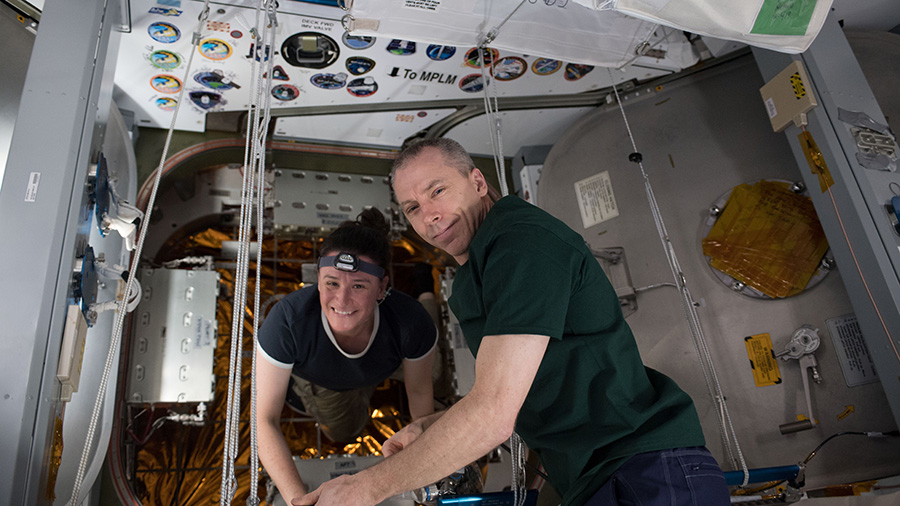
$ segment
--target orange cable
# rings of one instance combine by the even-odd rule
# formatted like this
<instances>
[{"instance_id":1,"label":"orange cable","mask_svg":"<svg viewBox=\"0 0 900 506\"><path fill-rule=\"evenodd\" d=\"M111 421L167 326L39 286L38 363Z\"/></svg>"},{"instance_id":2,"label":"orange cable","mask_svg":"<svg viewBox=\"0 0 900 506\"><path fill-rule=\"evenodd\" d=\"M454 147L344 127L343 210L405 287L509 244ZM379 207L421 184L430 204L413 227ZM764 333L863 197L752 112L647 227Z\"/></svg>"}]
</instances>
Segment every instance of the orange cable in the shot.
<instances>
[{"instance_id":1,"label":"orange cable","mask_svg":"<svg viewBox=\"0 0 900 506\"><path fill-rule=\"evenodd\" d=\"M899 362L900 362L900 354L886 325L879 309L873 297L860 267L854 251L847 234L840 214L839 213L830 185L828 191L830 197L837 217L843 233L846 242L850 251L858 272L866 290L870 300L888 337L892 347Z\"/></svg>"}]
</instances>

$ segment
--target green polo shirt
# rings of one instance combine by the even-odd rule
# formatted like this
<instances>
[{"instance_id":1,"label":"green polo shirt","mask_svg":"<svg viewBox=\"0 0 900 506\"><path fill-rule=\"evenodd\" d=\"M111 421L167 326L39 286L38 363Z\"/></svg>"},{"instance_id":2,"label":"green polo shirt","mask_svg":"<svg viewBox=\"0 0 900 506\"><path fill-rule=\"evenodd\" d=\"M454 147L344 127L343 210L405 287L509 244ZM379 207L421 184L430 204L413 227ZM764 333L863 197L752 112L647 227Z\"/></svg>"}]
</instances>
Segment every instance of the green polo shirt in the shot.
<instances>
[{"instance_id":1,"label":"green polo shirt","mask_svg":"<svg viewBox=\"0 0 900 506\"><path fill-rule=\"evenodd\" d=\"M623 316L616 293L581 236L544 211L513 196L503 198L494 205L470 243L468 261L457 270L449 303L460 324L470 348L475 356L484 336L511 334L538 334L551 338L535 378L516 421L516 429L531 450L536 452L565 506L581 506L629 456L642 452L706 444L692 400L670 378L643 365L635 340Z\"/></svg>"}]
</instances>

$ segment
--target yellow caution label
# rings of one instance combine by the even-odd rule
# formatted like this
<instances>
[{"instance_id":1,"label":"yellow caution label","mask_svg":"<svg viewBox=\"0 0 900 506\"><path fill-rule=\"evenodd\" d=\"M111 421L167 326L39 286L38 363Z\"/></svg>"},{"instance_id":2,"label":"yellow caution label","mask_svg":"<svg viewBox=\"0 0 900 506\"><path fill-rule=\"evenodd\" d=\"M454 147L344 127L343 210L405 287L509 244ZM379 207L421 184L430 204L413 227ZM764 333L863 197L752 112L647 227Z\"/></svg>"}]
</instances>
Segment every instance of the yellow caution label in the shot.
<instances>
[{"instance_id":1,"label":"yellow caution label","mask_svg":"<svg viewBox=\"0 0 900 506\"><path fill-rule=\"evenodd\" d=\"M822 194L824 192L835 183L820 151L811 134L807 131L803 131L798 137L807 161L812 173L818 177Z\"/></svg>"},{"instance_id":2,"label":"yellow caution label","mask_svg":"<svg viewBox=\"0 0 900 506\"><path fill-rule=\"evenodd\" d=\"M799 72L795 72L790 78L790 80L795 96L798 100L807 94L802 80Z\"/></svg>"},{"instance_id":3,"label":"yellow caution label","mask_svg":"<svg viewBox=\"0 0 900 506\"><path fill-rule=\"evenodd\" d=\"M774 353L770 335L767 333L745 337L745 344L747 351L756 386L760 387L773 385L781 383L780 371Z\"/></svg>"},{"instance_id":4,"label":"yellow caution label","mask_svg":"<svg viewBox=\"0 0 900 506\"><path fill-rule=\"evenodd\" d=\"M838 420L842 420L854 412L855 412L855 408L854 405L846 405L844 410L839 414L838 413L837 418Z\"/></svg>"}]
</instances>

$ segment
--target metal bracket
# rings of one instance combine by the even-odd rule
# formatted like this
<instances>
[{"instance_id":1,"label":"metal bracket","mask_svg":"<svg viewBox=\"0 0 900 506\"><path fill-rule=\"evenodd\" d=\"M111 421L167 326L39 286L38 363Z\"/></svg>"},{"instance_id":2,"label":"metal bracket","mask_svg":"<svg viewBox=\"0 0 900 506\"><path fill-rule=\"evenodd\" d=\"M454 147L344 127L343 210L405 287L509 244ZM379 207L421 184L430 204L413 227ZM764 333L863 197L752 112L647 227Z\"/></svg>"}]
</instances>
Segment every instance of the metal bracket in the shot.
<instances>
[{"instance_id":1,"label":"metal bracket","mask_svg":"<svg viewBox=\"0 0 900 506\"><path fill-rule=\"evenodd\" d=\"M812 408L809 380L807 369L811 369L812 378L817 383L821 384L822 380L817 368L817 363L814 354L820 344L819 330L809 325L803 325L795 331L790 340L786 345L784 350L775 356L786 360L795 359L799 361L807 407L808 419L795 422L790 422L779 426L781 433L786 434L812 429L816 424Z\"/></svg>"}]
</instances>

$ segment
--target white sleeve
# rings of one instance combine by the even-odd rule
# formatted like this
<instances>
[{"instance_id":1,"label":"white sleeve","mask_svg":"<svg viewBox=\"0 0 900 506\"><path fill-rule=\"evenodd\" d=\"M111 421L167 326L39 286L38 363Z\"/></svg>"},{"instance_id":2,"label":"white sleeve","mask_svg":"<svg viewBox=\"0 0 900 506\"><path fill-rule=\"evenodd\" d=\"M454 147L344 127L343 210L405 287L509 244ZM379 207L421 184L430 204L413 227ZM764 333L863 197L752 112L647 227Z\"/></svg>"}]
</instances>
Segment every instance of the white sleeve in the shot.
<instances>
[{"instance_id":1,"label":"white sleeve","mask_svg":"<svg viewBox=\"0 0 900 506\"><path fill-rule=\"evenodd\" d=\"M257 340L257 349L261 356L268 362L274 366L283 369L293 369L293 363L287 363L281 362L270 356L262 347Z\"/></svg>"}]
</instances>

